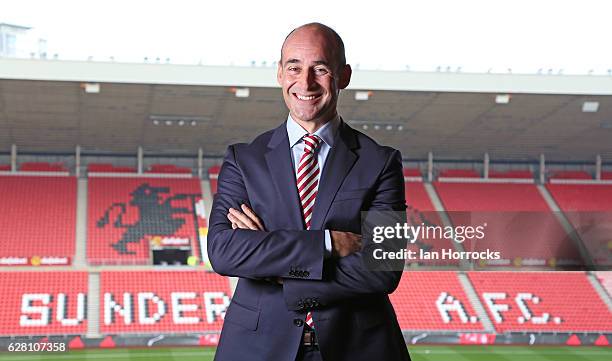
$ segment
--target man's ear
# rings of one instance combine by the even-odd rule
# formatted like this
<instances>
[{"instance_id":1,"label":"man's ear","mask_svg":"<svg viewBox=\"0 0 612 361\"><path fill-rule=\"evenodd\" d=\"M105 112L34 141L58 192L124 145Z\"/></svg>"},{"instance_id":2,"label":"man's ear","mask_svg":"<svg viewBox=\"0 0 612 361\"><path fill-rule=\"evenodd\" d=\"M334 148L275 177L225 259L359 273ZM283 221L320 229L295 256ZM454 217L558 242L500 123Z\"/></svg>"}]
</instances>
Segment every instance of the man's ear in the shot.
<instances>
[{"instance_id":1,"label":"man's ear","mask_svg":"<svg viewBox=\"0 0 612 361\"><path fill-rule=\"evenodd\" d=\"M352 73L352 69L350 65L346 64L341 71L340 76L339 85L339 89L344 89L349 85Z\"/></svg>"},{"instance_id":2,"label":"man's ear","mask_svg":"<svg viewBox=\"0 0 612 361\"><path fill-rule=\"evenodd\" d=\"M277 80L278 84L282 87L282 60L279 60L277 70Z\"/></svg>"}]
</instances>

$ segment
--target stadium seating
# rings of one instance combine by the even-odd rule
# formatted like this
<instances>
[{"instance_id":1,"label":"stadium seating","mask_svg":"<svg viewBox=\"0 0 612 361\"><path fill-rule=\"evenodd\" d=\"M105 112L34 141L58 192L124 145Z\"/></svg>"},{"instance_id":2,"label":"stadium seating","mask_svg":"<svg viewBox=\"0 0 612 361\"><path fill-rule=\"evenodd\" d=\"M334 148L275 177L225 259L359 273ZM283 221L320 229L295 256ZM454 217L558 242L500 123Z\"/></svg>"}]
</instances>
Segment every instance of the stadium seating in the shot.
<instances>
[{"instance_id":1,"label":"stadium seating","mask_svg":"<svg viewBox=\"0 0 612 361\"><path fill-rule=\"evenodd\" d=\"M474 169L441 169L438 174L439 179L440 178L479 178L481 177L479 173Z\"/></svg>"},{"instance_id":2,"label":"stadium seating","mask_svg":"<svg viewBox=\"0 0 612 361\"><path fill-rule=\"evenodd\" d=\"M505 171L489 170L489 178L518 179L533 179L533 172L529 170L509 170Z\"/></svg>"},{"instance_id":3,"label":"stadium seating","mask_svg":"<svg viewBox=\"0 0 612 361\"><path fill-rule=\"evenodd\" d=\"M604 180L612 180L612 171L602 171L601 174L601 179Z\"/></svg>"},{"instance_id":4,"label":"stadium seating","mask_svg":"<svg viewBox=\"0 0 612 361\"><path fill-rule=\"evenodd\" d=\"M8 165L0 164L0 171L10 171L11 169L11 165Z\"/></svg>"},{"instance_id":5,"label":"stadium seating","mask_svg":"<svg viewBox=\"0 0 612 361\"><path fill-rule=\"evenodd\" d=\"M612 271L599 271L601 272L596 272L595 274L597 278L607 292L610 297L612 298Z\"/></svg>"},{"instance_id":6,"label":"stadium seating","mask_svg":"<svg viewBox=\"0 0 612 361\"><path fill-rule=\"evenodd\" d=\"M75 252L76 195L77 193L76 178L59 176L48 177L44 176L0 176L0 231L0 265L44 265L69 264Z\"/></svg>"},{"instance_id":7,"label":"stadium seating","mask_svg":"<svg viewBox=\"0 0 612 361\"><path fill-rule=\"evenodd\" d=\"M426 331L478 331L484 329L461 285L455 272L422 272L410 271L404 273L398 287L390 297L395 309L401 329L405 330Z\"/></svg>"},{"instance_id":8,"label":"stadium seating","mask_svg":"<svg viewBox=\"0 0 612 361\"><path fill-rule=\"evenodd\" d=\"M162 332L175 333L220 331L226 310L229 303L230 291L228 279L211 272L199 271L139 271L135 272L107 271L100 274L100 331L105 334L128 333L153 333Z\"/></svg>"},{"instance_id":9,"label":"stadium seating","mask_svg":"<svg viewBox=\"0 0 612 361\"><path fill-rule=\"evenodd\" d=\"M481 265L512 266L537 266L576 265L582 262L578 252L559 222L553 214L534 184L480 183L457 183L433 182L436 190L446 210L455 226L463 225L484 226L485 239L464 242L463 247L468 251L484 251L488 248L493 251L500 251L501 260L482 261Z\"/></svg>"},{"instance_id":10,"label":"stadium seating","mask_svg":"<svg viewBox=\"0 0 612 361\"><path fill-rule=\"evenodd\" d=\"M200 243L198 237L203 238L207 227L202 204L200 181L196 178L184 179L160 178L118 178L95 177L89 178L88 191L88 231L87 256L90 264L150 264L149 246L150 242L163 243L169 240L188 240L194 254L200 258Z\"/></svg>"},{"instance_id":11,"label":"stadium seating","mask_svg":"<svg viewBox=\"0 0 612 361\"><path fill-rule=\"evenodd\" d=\"M599 265L612 266L612 239L610 235L612 231L612 184L549 184L545 186L572 225L588 250L594 262Z\"/></svg>"},{"instance_id":12,"label":"stadium seating","mask_svg":"<svg viewBox=\"0 0 612 361\"><path fill-rule=\"evenodd\" d=\"M405 182L405 194L407 205L407 214L409 223L414 226L422 225L442 225L442 222L431 201L422 182ZM418 239L407 248L416 252L420 249L427 251L440 251L443 249L454 249L450 240L432 237L428 239ZM431 266L454 265L458 264L458 260L425 260L419 259L418 263Z\"/></svg>"},{"instance_id":13,"label":"stadium seating","mask_svg":"<svg viewBox=\"0 0 612 361\"><path fill-rule=\"evenodd\" d=\"M88 173L136 173L136 168L132 167L119 166L115 166L110 163L89 163L88 166Z\"/></svg>"},{"instance_id":14,"label":"stadium seating","mask_svg":"<svg viewBox=\"0 0 612 361\"><path fill-rule=\"evenodd\" d=\"M156 173L179 174L191 174L192 172L190 168L184 167L179 167L173 164L152 164L146 172L147 173Z\"/></svg>"},{"instance_id":15,"label":"stadium seating","mask_svg":"<svg viewBox=\"0 0 612 361\"><path fill-rule=\"evenodd\" d=\"M60 162L56 163L40 162L23 162L19 167L19 171L26 171L49 172L66 172L68 171L64 164Z\"/></svg>"},{"instance_id":16,"label":"stadium seating","mask_svg":"<svg viewBox=\"0 0 612 361\"><path fill-rule=\"evenodd\" d=\"M468 275L497 332L519 332L523 331L546 332L612 332L612 313L601 299L587 279L585 274L581 272L470 272Z\"/></svg>"},{"instance_id":17,"label":"stadium seating","mask_svg":"<svg viewBox=\"0 0 612 361\"><path fill-rule=\"evenodd\" d=\"M0 336L23 335L84 334L87 330L87 314L86 310L88 286L87 287L88 277L87 272L66 271L42 272L38 271L16 272L0 272L0 285L2 285L2 302L0 302Z\"/></svg>"},{"instance_id":18,"label":"stadium seating","mask_svg":"<svg viewBox=\"0 0 612 361\"><path fill-rule=\"evenodd\" d=\"M217 190L218 182L218 177L221 167L220 165L217 165L210 167L208 171L209 175L210 184L212 195L216 194Z\"/></svg>"},{"instance_id":19,"label":"stadium seating","mask_svg":"<svg viewBox=\"0 0 612 361\"><path fill-rule=\"evenodd\" d=\"M549 174L549 179L571 179L590 180L594 178L588 172L584 171L554 171Z\"/></svg>"},{"instance_id":20,"label":"stadium seating","mask_svg":"<svg viewBox=\"0 0 612 361\"><path fill-rule=\"evenodd\" d=\"M421 178L422 176L420 169L416 168L408 168L404 167L403 169L403 173L404 177L417 178Z\"/></svg>"}]
</instances>

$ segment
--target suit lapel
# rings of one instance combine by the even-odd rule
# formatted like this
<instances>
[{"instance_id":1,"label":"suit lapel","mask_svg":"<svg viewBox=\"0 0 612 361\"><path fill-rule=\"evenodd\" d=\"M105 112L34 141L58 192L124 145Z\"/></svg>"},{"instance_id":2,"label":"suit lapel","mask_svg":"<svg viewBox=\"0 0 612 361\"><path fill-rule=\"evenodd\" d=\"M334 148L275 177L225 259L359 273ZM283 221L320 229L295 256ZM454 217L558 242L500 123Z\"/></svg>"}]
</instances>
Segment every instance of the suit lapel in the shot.
<instances>
[{"instance_id":1,"label":"suit lapel","mask_svg":"<svg viewBox=\"0 0 612 361\"><path fill-rule=\"evenodd\" d=\"M279 196L280 201L292 225L297 229L304 229L304 224L300 204L297 191L295 174L291 159L291 152L285 122L274 131L274 132L268 144L268 150L265 154L265 159L271 176L271 180L275 187Z\"/></svg>"},{"instance_id":2,"label":"suit lapel","mask_svg":"<svg viewBox=\"0 0 612 361\"><path fill-rule=\"evenodd\" d=\"M334 144L329 154L324 166L323 173L320 180L318 191L314 207L311 225L311 229L321 229L332 202L339 188L358 157L353 150L357 147L357 143L354 130L347 125L342 121L338 130Z\"/></svg>"}]
</instances>

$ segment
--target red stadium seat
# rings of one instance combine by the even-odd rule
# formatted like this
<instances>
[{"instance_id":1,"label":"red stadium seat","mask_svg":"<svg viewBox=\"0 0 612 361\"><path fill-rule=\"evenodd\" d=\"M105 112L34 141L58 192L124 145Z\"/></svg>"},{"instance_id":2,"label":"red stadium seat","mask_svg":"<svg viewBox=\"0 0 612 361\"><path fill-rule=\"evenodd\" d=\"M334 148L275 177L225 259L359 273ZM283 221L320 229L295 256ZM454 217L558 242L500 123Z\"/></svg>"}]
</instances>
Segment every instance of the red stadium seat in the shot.
<instances>
[{"instance_id":1,"label":"red stadium seat","mask_svg":"<svg viewBox=\"0 0 612 361\"><path fill-rule=\"evenodd\" d=\"M439 172L438 177L441 178L481 178L480 174L477 171L473 169L441 169Z\"/></svg>"},{"instance_id":2,"label":"red stadium seat","mask_svg":"<svg viewBox=\"0 0 612 361\"><path fill-rule=\"evenodd\" d=\"M89 178L88 193L88 230L87 257L90 264L150 264L149 242L161 242L165 239L174 238L187 239L192 248L193 254L200 258L200 244L199 239L204 237L207 226L202 203L200 183L198 179L148 178Z\"/></svg>"},{"instance_id":3,"label":"red stadium seat","mask_svg":"<svg viewBox=\"0 0 612 361\"><path fill-rule=\"evenodd\" d=\"M208 171L209 175L210 184L212 195L216 194L217 190L218 182L218 177L221 167L220 165L217 165L210 167Z\"/></svg>"},{"instance_id":4,"label":"red stadium seat","mask_svg":"<svg viewBox=\"0 0 612 361\"><path fill-rule=\"evenodd\" d=\"M455 272L424 272L406 271L403 276L398 287L390 297L395 309L401 329L405 330L426 331L482 331L483 327L462 287Z\"/></svg>"},{"instance_id":5,"label":"red stadium seat","mask_svg":"<svg viewBox=\"0 0 612 361\"><path fill-rule=\"evenodd\" d=\"M612 185L608 184L547 184L546 187L576 231L587 248L593 260L597 264L607 266L612 265L612 240L610 236L612 232Z\"/></svg>"},{"instance_id":6,"label":"red stadium seat","mask_svg":"<svg viewBox=\"0 0 612 361\"><path fill-rule=\"evenodd\" d=\"M68 171L64 164L60 162L60 163L35 162L25 162L20 165L19 170L22 171L28 171L51 172L66 172Z\"/></svg>"},{"instance_id":7,"label":"red stadium seat","mask_svg":"<svg viewBox=\"0 0 612 361\"><path fill-rule=\"evenodd\" d=\"M520 332L524 331L535 332L612 332L612 313L582 272L469 272L469 277L497 332Z\"/></svg>"},{"instance_id":8,"label":"red stadium seat","mask_svg":"<svg viewBox=\"0 0 612 361\"><path fill-rule=\"evenodd\" d=\"M179 167L173 164L152 164L148 170L147 169L146 173L156 173L179 174L191 174L192 172L193 171L189 168L185 167Z\"/></svg>"},{"instance_id":9,"label":"red stadium seat","mask_svg":"<svg viewBox=\"0 0 612 361\"><path fill-rule=\"evenodd\" d=\"M442 222L431 201L426 191L425 186L422 182L405 182L405 194L407 205L407 215L409 223L415 226L422 225L442 225ZM425 251L440 251L443 249L454 249L450 240L441 238L430 238L425 240L419 239L413 243L408 245L408 249L417 252L421 249ZM456 265L460 262L456 260L419 260L419 263L430 266L437 265ZM411 260L406 263L412 263Z\"/></svg>"},{"instance_id":10,"label":"red stadium seat","mask_svg":"<svg viewBox=\"0 0 612 361\"><path fill-rule=\"evenodd\" d=\"M211 272L199 271L139 271L135 272L107 271L100 274L100 331L105 334L130 333L160 333L220 332L227 307L230 300L230 291L228 279Z\"/></svg>"},{"instance_id":11,"label":"red stadium seat","mask_svg":"<svg viewBox=\"0 0 612 361\"><path fill-rule=\"evenodd\" d=\"M87 330L87 309L88 277L87 272L66 271L40 272L0 272L0 285L2 285L2 301L0 305L0 336L31 335L85 334Z\"/></svg>"},{"instance_id":12,"label":"red stadium seat","mask_svg":"<svg viewBox=\"0 0 612 361\"><path fill-rule=\"evenodd\" d=\"M579 253L537 189L534 184L476 183L457 183L435 182L434 184L443 204L455 226L462 225L485 225L485 239L462 243L466 250L483 251L487 249L500 252L501 260L487 261L483 264L501 266L539 266L576 265L582 263ZM470 220L463 220L468 216Z\"/></svg>"},{"instance_id":13,"label":"red stadium seat","mask_svg":"<svg viewBox=\"0 0 612 361\"><path fill-rule=\"evenodd\" d=\"M10 176L0 176L0 230L0 265L46 265L69 264L75 252L76 202L77 191L76 178L72 177Z\"/></svg>"},{"instance_id":14,"label":"red stadium seat","mask_svg":"<svg viewBox=\"0 0 612 361\"><path fill-rule=\"evenodd\" d=\"M533 172L529 170L511 170L503 171L489 170L489 178L494 178L517 179L534 179Z\"/></svg>"},{"instance_id":15,"label":"red stadium seat","mask_svg":"<svg viewBox=\"0 0 612 361\"><path fill-rule=\"evenodd\" d=\"M88 173L136 173L136 168L132 167L116 166L110 163L90 163L88 166Z\"/></svg>"},{"instance_id":16,"label":"red stadium seat","mask_svg":"<svg viewBox=\"0 0 612 361\"><path fill-rule=\"evenodd\" d=\"M549 178L550 179L573 179L590 180L594 178L588 172L584 171L555 171L550 173Z\"/></svg>"}]
</instances>

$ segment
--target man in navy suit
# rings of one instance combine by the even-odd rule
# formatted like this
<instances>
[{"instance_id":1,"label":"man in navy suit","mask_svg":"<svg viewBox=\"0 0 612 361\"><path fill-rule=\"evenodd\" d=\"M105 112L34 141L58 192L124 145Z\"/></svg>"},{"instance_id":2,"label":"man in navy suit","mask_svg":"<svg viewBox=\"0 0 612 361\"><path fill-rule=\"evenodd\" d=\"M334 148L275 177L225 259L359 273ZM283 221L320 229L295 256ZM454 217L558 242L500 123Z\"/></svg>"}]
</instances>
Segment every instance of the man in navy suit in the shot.
<instances>
[{"instance_id":1,"label":"man in navy suit","mask_svg":"<svg viewBox=\"0 0 612 361\"><path fill-rule=\"evenodd\" d=\"M322 24L312 23L297 28L288 35L283 45L277 75L289 113L287 121L277 128L260 135L249 144L237 144L229 146L220 174L211 214L208 238L208 254L214 270L223 275L240 277L227 313L215 359L219 361L282 361L305 360L347 361L368 360L409 360L407 349L388 295L396 289L402 271L371 271L364 264L366 241L361 239L361 211L406 211L401 156L397 150L381 145L344 123L336 111L339 90L348 87L352 68L346 64L343 41L334 30Z\"/></svg>"}]
</instances>

